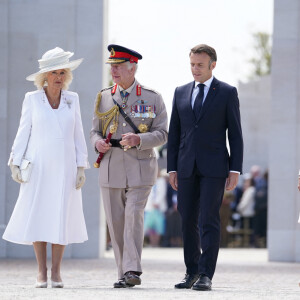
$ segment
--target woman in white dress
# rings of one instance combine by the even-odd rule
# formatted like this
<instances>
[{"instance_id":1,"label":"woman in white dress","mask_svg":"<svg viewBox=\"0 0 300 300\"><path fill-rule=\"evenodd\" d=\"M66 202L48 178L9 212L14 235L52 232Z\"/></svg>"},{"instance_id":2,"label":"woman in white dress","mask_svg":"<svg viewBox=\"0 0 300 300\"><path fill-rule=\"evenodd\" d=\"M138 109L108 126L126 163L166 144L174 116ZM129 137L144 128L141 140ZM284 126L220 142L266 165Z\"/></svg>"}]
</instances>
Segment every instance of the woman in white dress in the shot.
<instances>
[{"instance_id":1,"label":"woman in white dress","mask_svg":"<svg viewBox=\"0 0 300 300\"><path fill-rule=\"evenodd\" d=\"M38 274L35 287L47 287L47 256L46 251L47 243L52 243L52 256L51 283L52 287L64 287L60 274L60 267L65 246L72 243L82 243L88 239L82 206L81 188L85 181L84 169L89 167L87 156L87 149L82 126L78 94L67 91L68 87L72 80L72 70L78 67L83 59L68 61L73 54L57 47L46 52L39 61L40 71L29 76L25 79L34 82L38 89L25 95L19 127L13 145L9 163L12 173L12 178L21 184L18 198L10 220L3 235L3 239L15 243L33 245L38 266ZM25 178L21 172L20 167L23 157L32 163L32 171L28 182L24 182Z\"/></svg>"}]
</instances>

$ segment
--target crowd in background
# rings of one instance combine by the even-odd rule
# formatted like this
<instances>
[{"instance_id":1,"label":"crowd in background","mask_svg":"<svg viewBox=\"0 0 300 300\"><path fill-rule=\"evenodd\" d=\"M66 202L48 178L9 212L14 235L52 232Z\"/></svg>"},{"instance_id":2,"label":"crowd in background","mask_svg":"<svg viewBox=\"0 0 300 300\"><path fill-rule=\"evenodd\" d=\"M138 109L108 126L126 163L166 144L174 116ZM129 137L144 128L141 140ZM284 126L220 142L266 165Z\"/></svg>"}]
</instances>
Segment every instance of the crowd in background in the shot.
<instances>
[{"instance_id":1,"label":"crowd in background","mask_svg":"<svg viewBox=\"0 0 300 300\"><path fill-rule=\"evenodd\" d=\"M233 192L225 192L222 205L220 210L221 230L221 247L253 247L262 248L266 247L267 227L268 177L268 171L263 172L259 166L255 165L251 167L250 173L246 173L240 176L240 182ZM144 228L145 237L144 242L144 246L159 247L182 247L181 219L180 215L177 209L177 192L173 190L169 183L168 175L165 169L160 169L158 173L158 178L151 192L145 209ZM110 244L108 239L108 245Z\"/></svg>"},{"instance_id":2,"label":"crowd in background","mask_svg":"<svg viewBox=\"0 0 300 300\"><path fill-rule=\"evenodd\" d=\"M182 246L181 219L179 212L177 210L177 192L173 190L169 183L168 176L165 169L159 170L157 182L153 187L148 200L145 210L144 228L145 234L145 245L156 246L175 247Z\"/></svg>"},{"instance_id":3,"label":"crowd in background","mask_svg":"<svg viewBox=\"0 0 300 300\"><path fill-rule=\"evenodd\" d=\"M220 213L221 219L221 247L236 247L240 246L245 247L266 247L267 225L268 184L268 173L267 171L263 173L260 167L256 165L251 167L250 173L245 174L240 177L241 179L239 184L232 193L225 193Z\"/></svg>"},{"instance_id":4,"label":"crowd in background","mask_svg":"<svg viewBox=\"0 0 300 300\"><path fill-rule=\"evenodd\" d=\"M266 247L267 223L268 172L263 173L259 166L253 165L249 173L241 175L239 184L233 192L225 193L220 212L221 224L221 247ZM164 169L159 171L158 179L151 192L145 211L145 220L144 225L146 246L160 246L173 247L182 246L181 223L180 215L177 210L177 194L171 187L168 182L168 175Z\"/></svg>"}]
</instances>

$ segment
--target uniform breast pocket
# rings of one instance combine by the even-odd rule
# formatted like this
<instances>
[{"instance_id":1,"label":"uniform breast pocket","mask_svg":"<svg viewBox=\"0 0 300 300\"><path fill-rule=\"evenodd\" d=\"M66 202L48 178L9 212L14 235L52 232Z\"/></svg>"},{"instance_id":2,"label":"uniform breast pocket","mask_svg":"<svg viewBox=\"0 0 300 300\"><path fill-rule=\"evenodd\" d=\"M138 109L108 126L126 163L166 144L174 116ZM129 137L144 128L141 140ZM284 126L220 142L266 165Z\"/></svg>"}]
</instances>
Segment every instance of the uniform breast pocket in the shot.
<instances>
[{"instance_id":1,"label":"uniform breast pocket","mask_svg":"<svg viewBox=\"0 0 300 300\"><path fill-rule=\"evenodd\" d=\"M148 118L136 118L134 124L135 122L135 124L141 133L149 132L150 131L153 120L154 119Z\"/></svg>"}]
</instances>

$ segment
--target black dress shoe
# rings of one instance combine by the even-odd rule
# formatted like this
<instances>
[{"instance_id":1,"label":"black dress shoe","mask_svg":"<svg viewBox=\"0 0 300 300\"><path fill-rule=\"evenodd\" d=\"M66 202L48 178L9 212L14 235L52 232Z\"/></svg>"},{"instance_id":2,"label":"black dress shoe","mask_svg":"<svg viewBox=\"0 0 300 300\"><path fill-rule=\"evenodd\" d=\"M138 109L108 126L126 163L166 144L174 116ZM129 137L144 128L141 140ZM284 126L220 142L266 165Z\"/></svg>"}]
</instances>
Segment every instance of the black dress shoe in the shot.
<instances>
[{"instance_id":1,"label":"black dress shoe","mask_svg":"<svg viewBox=\"0 0 300 300\"><path fill-rule=\"evenodd\" d=\"M185 274L185 276L183 280L179 283L175 285L175 288L180 289L190 289L197 280L199 277L199 275L197 274Z\"/></svg>"},{"instance_id":2,"label":"black dress shoe","mask_svg":"<svg viewBox=\"0 0 300 300\"><path fill-rule=\"evenodd\" d=\"M139 276L139 275L132 271L127 271L129 272L126 272L124 276L125 282L126 284L131 285L139 285L141 284L141 280Z\"/></svg>"},{"instance_id":3,"label":"black dress shoe","mask_svg":"<svg viewBox=\"0 0 300 300\"><path fill-rule=\"evenodd\" d=\"M135 286L131 284L127 284L125 283L125 279L124 277L120 279L112 285L114 286L112 287L117 288L123 288L131 287Z\"/></svg>"},{"instance_id":4,"label":"black dress shoe","mask_svg":"<svg viewBox=\"0 0 300 300\"><path fill-rule=\"evenodd\" d=\"M211 290L212 283L210 279L206 276L204 275L200 275L200 277L197 281L193 286L192 288L193 290L197 290L206 291Z\"/></svg>"}]
</instances>

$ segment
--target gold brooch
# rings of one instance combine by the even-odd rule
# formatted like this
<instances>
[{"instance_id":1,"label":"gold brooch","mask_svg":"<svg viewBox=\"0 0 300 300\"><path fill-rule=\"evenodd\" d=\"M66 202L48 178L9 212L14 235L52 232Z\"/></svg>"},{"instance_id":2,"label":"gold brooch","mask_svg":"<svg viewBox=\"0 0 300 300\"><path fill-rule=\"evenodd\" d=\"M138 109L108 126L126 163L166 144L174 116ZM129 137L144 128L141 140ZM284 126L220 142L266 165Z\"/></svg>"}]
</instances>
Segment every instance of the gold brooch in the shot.
<instances>
[{"instance_id":1,"label":"gold brooch","mask_svg":"<svg viewBox=\"0 0 300 300\"><path fill-rule=\"evenodd\" d=\"M110 53L113 58L115 56L115 52L113 48L111 48L111 52Z\"/></svg>"},{"instance_id":2,"label":"gold brooch","mask_svg":"<svg viewBox=\"0 0 300 300\"><path fill-rule=\"evenodd\" d=\"M145 124L141 124L143 123L139 124L138 128L141 133L146 133L148 130L148 126Z\"/></svg>"}]
</instances>

